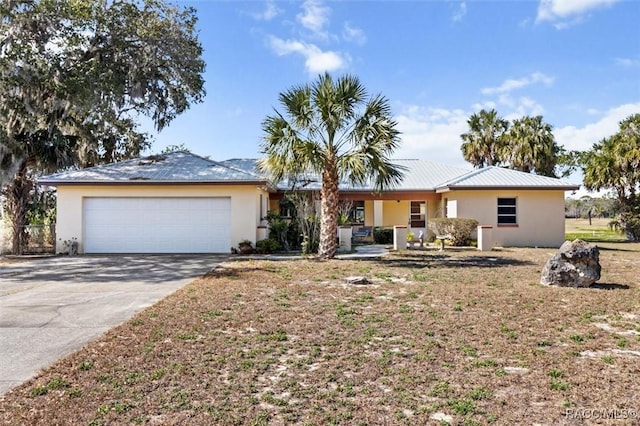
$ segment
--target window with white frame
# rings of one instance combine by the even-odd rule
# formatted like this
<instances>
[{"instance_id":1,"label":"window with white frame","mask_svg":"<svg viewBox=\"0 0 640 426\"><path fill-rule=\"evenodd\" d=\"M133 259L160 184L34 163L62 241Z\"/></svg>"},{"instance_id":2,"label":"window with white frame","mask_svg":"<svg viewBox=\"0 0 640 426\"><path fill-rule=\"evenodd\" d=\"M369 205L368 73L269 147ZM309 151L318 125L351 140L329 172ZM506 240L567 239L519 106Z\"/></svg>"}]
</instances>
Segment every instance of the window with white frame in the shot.
<instances>
[{"instance_id":1,"label":"window with white frame","mask_svg":"<svg viewBox=\"0 0 640 426\"><path fill-rule=\"evenodd\" d=\"M497 225L517 225L517 200L515 197L503 198L497 198Z\"/></svg>"}]
</instances>

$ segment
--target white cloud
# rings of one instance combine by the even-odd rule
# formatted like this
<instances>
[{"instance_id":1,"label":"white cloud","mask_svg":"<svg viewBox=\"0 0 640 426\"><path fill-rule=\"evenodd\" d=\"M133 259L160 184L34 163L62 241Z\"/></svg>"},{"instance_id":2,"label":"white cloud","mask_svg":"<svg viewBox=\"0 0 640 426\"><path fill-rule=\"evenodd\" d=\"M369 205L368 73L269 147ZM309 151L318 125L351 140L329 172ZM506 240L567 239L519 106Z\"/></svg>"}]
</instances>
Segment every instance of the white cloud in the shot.
<instances>
[{"instance_id":1,"label":"white cloud","mask_svg":"<svg viewBox=\"0 0 640 426\"><path fill-rule=\"evenodd\" d=\"M265 9L261 12L252 14L253 18L259 20L269 21L277 16L283 11L277 7L274 0L267 0L265 4Z\"/></svg>"},{"instance_id":2,"label":"white cloud","mask_svg":"<svg viewBox=\"0 0 640 426\"><path fill-rule=\"evenodd\" d=\"M343 38L347 41L353 42L359 45L364 45L367 39L362 29L355 27L351 26L350 22L345 22L343 28Z\"/></svg>"},{"instance_id":3,"label":"white cloud","mask_svg":"<svg viewBox=\"0 0 640 426\"><path fill-rule=\"evenodd\" d=\"M402 144L393 156L397 158L418 158L470 169L470 165L464 161L460 149L461 141L460 134L467 132L467 120L470 113L460 109L448 109L409 105L401 107L401 112L395 116L401 136Z\"/></svg>"},{"instance_id":4,"label":"white cloud","mask_svg":"<svg viewBox=\"0 0 640 426\"><path fill-rule=\"evenodd\" d=\"M455 11L452 18L454 22L460 22L466 14L467 12L467 7L466 2L463 1Z\"/></svg>"},{"instance_id":5,"label":"white cloud","mask_svg":"<svg viewBox=\"0 0 640 426\"><path fill-rule=\"evenodd\" d=\"M351 60L348 55L332 51L323 51L316 45L297 40L284 40L274 36L269 36L267 42L269 46L277 55L282 56L293 54L299 54L305 58L305 67L309 73L315 74L327 71L331 72L346 67Z\"/></svg>"},{"instance_id":6,"label":"white cloud","mask_svg":"<svg viewBox=\"0 0 640 426\"><path fill-rule=\"evenodd\" d=\"M524 116L532 116L543 115L544 111L544 107L539 103L528 97L522 97L515 99L509 98L507 103L505 97L501 97L501 101L506 103L502 104L510 107L510 111L504 116L505 119L510 120L518 119Z\"/></svg>"},{"instance_id":7,"label":"white cloud","mask_svg":"<svg viewBox=\"0 0 640 426\"><path fill-rule=\"evenodd\" d=\"M558 143L569 150L587 150L591 148L593 144L616 133L619 128L619 122L631 115L635 113L640 113L640 103L633 103L631 104L626 104L610 109L603 114L596 122L590 123L580 128L573 126L567 126L554 129L554 134ZM592 114L592 109L587 111Z\"/></svg>"},{"instance_id":8,"label":"white cloud","mask_svg":"<svg viewBox=\"0 0 640 426\"><path fill-rule=\"evenodd\" d=\"M618 65L625 67L640 67L640 59L634 58L615 58L615 63Z\"/></svg>"},{"instance_id":9,"label":"white cloud","mask_svg":"<svg viewBox=\"0 0 640 426\"><path fill-rule=\"evenodd\" d=\"M331 11L331 9L323 5L321 0L306 0L302 5L303 12L297 15L297 20L302 26L311 31L316 35L325 38L328 36L324 28L328 24Z\"/></svg>"},{"instance_id":10,"label":"white cloud","mask_svg":"<svg viewBox=\"0 0 640 426\"><path fill-rule=\"evenodd\" d=\"M587 14L594 9L610 6L619 0L541 0L538 9L536 20L537 23L544 22L550 22L558 29L564 29L572 25L582 22Z\"/></svg>"},{"instance_id":11,"label":"white cloud","mask_svg":"<svg viewBox=\"0 0 640 426\"><path fill-rule=\"evenodd\" d=\"M540 72L534 72L528 76L517 79L506 79L500 86L483 88L481 90L481 94L488 95L505 93L537 83L542 83L548 86L554 82L555 78Z\"/></svg>"}]
</instances>

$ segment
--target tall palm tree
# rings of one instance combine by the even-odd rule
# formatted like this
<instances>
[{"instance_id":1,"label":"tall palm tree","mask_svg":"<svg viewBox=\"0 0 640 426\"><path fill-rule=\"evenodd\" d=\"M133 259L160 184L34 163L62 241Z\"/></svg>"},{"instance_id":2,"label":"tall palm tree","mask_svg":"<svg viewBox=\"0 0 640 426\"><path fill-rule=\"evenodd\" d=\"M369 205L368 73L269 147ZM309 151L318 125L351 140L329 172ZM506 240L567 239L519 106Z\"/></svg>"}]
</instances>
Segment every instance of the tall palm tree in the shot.
<instances>
[{"instance_id":1,"label":"tall palm tree","mask_svg":"<svg viewBox=\"0 0 640 426\"><path fill-rule=\"evenodd\" d=\"M263 121L262 125L265 136L261 149L265 156L260 163L260 168L271 175L272 179L279 181L284 178L310 172L319 174L322 180L321 195L321 218L319 256L323 258L333 258L337 247L336 237L339 196L339 183L344 180L357 184L374 183L376 190L382 190L398 183L402 178L402 168L392 163L389 157L399 145L399 133L396 129L396 122L392 119L390 104L382 95L370 96L357 77L346 75L335 80L326 72L313 83L294 87L280 94L279 100L284 110L284 114L277 111Z\"/></svg>"},{"instance_id":2,"label":"tall palm tree","mask_svg":"<svg viewBox=\"0 0 640 426\"><path fill-rule=\"evenodd\" d=\"M503 137L509 126L508 121L498 116L497 110L492 109L488 111L483 109L478 113L473 113L467 121L469 128L469 132L461 135L463 142L461 149L465 160L469 162L475 167L481 167L497 165L501 163L501 154L503 150L504 142Z\"/></svg>"},{"instance_id":3,"label":"tall palm tree","mask_svg":"<svg viewBox=\"0 0 640 426\"><path fill-rule=\"evenodd\" d=\"M542 116L531 117L526 116L519 119L514 120L510 129L507 134L508 145L504 155L505 162L508 163L510 168L528 173L533 172L540 175L556 177L555 168L558 163L559 157L564 151L556 142L552 130L552 126L543 122Z\"/></svg>"}]
</instances>

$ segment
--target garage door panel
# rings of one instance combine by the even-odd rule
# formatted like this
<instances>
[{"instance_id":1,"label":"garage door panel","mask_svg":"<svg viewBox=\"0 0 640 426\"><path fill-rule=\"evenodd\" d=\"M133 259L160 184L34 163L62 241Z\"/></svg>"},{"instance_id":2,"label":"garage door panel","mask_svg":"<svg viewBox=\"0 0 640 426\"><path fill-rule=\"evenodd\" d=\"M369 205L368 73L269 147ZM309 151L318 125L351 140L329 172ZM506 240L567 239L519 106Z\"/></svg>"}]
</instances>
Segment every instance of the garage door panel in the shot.
<instances>
[{"instance_id":1,"label":"garage door panel","mask_svg":"<svg viewBox=\"0 0 640 426\"><path fill-rule=\"evenodd\" d=\"M230 198L127 198L110 197L106 198L84 198L84 244L86 253L204 253L227 252L230 246L230 229L231 225Z\"/></svg>"}]
</instances>

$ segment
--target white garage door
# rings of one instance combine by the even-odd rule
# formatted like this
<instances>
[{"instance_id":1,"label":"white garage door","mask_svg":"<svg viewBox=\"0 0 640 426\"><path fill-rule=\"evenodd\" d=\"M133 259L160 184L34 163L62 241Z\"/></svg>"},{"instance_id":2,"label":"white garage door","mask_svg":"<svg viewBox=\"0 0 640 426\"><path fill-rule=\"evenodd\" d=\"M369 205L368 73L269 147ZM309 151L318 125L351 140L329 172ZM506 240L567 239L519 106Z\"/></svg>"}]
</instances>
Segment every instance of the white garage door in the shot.
<instances>
[{"instance_id":1,"label":"white garage door","mask_svg":"<svg viewBox=\"0 0 640 426\"><path fill-rule=\"evenodd\" d=\"M84 233L84 253L217 253L228 252L231 245L230 237L231 217L230 198L85 198L83 203Z\"/></svg>"}]
</instances>

